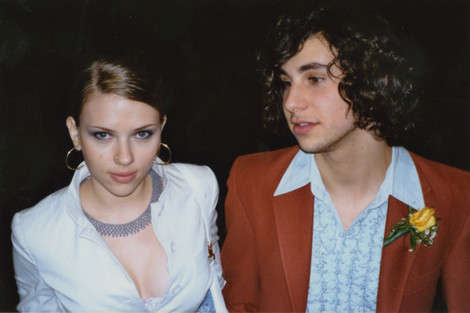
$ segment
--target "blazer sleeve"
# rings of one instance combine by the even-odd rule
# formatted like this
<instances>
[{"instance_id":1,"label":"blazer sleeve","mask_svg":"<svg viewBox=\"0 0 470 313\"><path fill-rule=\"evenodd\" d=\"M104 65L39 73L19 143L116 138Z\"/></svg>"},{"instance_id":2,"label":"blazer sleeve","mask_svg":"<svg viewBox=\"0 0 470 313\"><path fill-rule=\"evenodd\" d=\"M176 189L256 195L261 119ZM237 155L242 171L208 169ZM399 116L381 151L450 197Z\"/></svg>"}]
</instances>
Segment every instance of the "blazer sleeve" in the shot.
<instances>
[{"instance_id":1,"label":"blazer sleeve","mask_svg":"<svg viewBox=\"0 0 470 313\"><path fill-rule=\"evenodd\" d=\"M442 275L443 290L448 311L451 312L470 312L469 288L470 284L470 215L467 207L467 215L464 221L461 230L455 238L454 245L444 264ZM464 205L470 205L470 201Z\"/></svg>"},{"instance_id":2,"label":"blazer sleeve","mask_svg":"<svg viewBox=\"0 0 470 313\"><path fill-rule=\"evenodd\" d=\"M238 159L234 163L228 181L228 192L225 203L225 211L227 231L227 235L222 250L222 263L225 277L227 284L223 291L227 306L230 312L250 312L257 311L258 288L258 267L253 229L247 216L246 211L247 209L240 199L237 175L239 170Z\"/></svg>"},{"instance_id":3,"label":"blazer sleeve","mask_svg":"<svg viewBox=\"0 0 470 313\"><path fill-rule=\"evenodd\" d=\"M222 270L220 258L220 251L218 243L218 231L216 222L217 216L216 206L218 201L218 184L215 175L209 167L205 166L197 166L186 164L181 164L181 169L186 172L189 181L196 194L204 221L204 226L207 238L212 247L212 251L215 256L215 260L210 262L212 273L212 279L210 288L210 292L213 305L207 304L210 302L208 298L204 299L201 308L212 307L212 309L219 313L227 313L225 302L222 295L221 290L225 286L225 281L222 275Z\"/></svg>"},{"instance_id":4,"label":"blazer sleeve","mask_svg":"<svg viewBox=\"0 0 470 313\"><path fill-rule=\"evenodd\" d=\"M211 243L216 262L215 262L214 266L217 277L218 283L221 289L225 286L225 281L222 275L222 269L220 257L220 250L218 242L219 238L217 224L217 213L216 208L218 200L219 190L217 180L211 169L207 166L200 166L188 164L179 164L180 168L186 175L196 195L197 200L201 209L202 218L207 226L208 238L209 242Z\"/></svg>"},{"instance_id":5,"label":"blazer sleeve","mask_svg":"<svg viewBox=\"0 0 470 313\"><path fill-rule=\"evenodd\" d=\"M18 292L20 299L17 309L20 312L61 312L65 310L58 301L54 291L41 277L37 266L32 256L28 251L22 238L21 215L17 213L14 218L12 224L13 261Z\"/></svg>"},{"instance_id":6,"label":"blazer sleeve","mask_svg":"<svg viewBox=\"0 0 470 313\"><path fill-rule=\"evenodd\" d=\"M222 269L220 253L220 249L218 241L219 240L217 224L217 212L216 207L217 205L219 192L217 180L213 172L207 167L209 179L206 180L211 183L209 183L208 193L205 200L207 204L206 207L209 211L207 215L207 224L209 228L209 239L212 245L213 250L216 259L215 266L218 282L221 289L225 287L225 281L222 274Z\"/></svg>"}]
</instances>

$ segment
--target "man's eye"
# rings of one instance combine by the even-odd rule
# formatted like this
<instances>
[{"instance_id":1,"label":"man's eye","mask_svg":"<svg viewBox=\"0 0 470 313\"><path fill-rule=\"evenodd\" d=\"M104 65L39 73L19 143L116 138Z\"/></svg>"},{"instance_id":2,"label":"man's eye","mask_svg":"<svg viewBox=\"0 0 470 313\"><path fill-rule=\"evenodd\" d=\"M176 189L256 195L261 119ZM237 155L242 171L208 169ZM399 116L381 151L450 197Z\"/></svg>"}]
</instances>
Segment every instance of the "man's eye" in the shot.
<instances>
[{"instance_id":1,"label":"man's eye","mask_svg":"<svg viewBox=\"0 0 470 313\"><path fill-rule=\"evenodd\" d=\"M146 130L144 131L140 131L136 133L136 138L141 139L145 139L151 136L154 133L151 131Z\"/></svg>"},{"instance_id":2,"label":"man's eye","mask_svg":"<svg viewBox=\"0 0 470 313\"><path fill-rule=\"evenodd\" d=\"M94 131L93 136L99 140L104 140L109 138L110 136L110 134L106 132L95 132Z\"/></svg>"},{"instance_id":3,"label":"man's eye","mask_svg":"<svg viewBox=\"0 0 470 313\"><path fill-rule=\"evenodd\" d=\"M324 81L324 78L322 77L316 76L312 76L308 78L310 82L311 81L313 83L318 83Z\"/></svg>"},{"instance_id":4,"label":"man's eye","mask_svg":"<svg viewBox=\"0 0 470 313\"><path fill-rule=\"evenodd\" d=\"M291 86L291 82L290 81L284 80L281 79L280 81L282 86L285 87L289 87Z\"/></svg>"}]
</instances>

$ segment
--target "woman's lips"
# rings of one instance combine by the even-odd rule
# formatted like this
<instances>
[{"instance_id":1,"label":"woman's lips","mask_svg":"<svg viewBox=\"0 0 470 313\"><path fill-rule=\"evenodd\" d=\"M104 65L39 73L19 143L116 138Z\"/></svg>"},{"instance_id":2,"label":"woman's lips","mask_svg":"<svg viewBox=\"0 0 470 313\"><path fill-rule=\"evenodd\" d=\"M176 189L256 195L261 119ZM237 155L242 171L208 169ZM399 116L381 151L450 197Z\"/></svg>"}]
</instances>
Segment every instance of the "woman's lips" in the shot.
<instances>
[{"instance_id":1,"label":"woman's lips","mask_svg":"<svg viewBox=\"0 0 470 313\"><path fill-rule=\"evenodd\" d=\"M110 173L111 178L115 181L119 183L127 183L131 181L135 178L136 174L136 172L129 172L125 173Z\"/></svg>"},{"instance_id":2,"label":"woman's lips","mask_svg":"<svg viewBox=\"0 0 470 313\"><path fill-rule=\"evenodd\" d=\"M313 128L317 125L317 123L305 122L300 122L298 123L293 123L293 130L294 134L299 135L303 135L307 133Z\"/></svg>"}]
</instances>

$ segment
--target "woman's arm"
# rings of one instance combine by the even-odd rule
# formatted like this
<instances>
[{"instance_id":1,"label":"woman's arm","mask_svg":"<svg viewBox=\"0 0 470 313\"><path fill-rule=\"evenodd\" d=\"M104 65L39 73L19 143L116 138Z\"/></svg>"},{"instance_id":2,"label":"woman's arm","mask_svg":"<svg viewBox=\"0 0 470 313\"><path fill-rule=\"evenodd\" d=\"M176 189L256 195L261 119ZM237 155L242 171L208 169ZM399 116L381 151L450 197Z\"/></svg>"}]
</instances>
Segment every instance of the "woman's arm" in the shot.
<instances>
[{"instance_id":1,"label":"woman's arm","mask_svg":"<svg viewBox=\"0 0 470 313\"><path fill-rule=\"evenodd\" d=\"M22 229L20 219L20 215L16 214L12 223L13 262L14 262L15 275L20 301L17 307L18 311L23 312L60 312L65 310L57 300L54 290L48 286L42 278L35 263L33 258L25 247L22 235Z\"/></svg>"},{"instance_id":2,"label":"woman's arm","mask_svg":"<svg viewBox=\"0 0 470 313\"><path fill-rule=\"evenodd\" d=\"M222 270L220 253L220 249L218 241L219 240L217 224L217 212L216 208L218 200L219 190L217 181L215 176L213 172L208 168L209 175L210 179L208 179L209 184L210 188L208 188L209 192L206 200L207 200L209 212L208 216L209 238L215 258L215 267L220 288L221 290L225 285L225 281L222 275Z\"/></svg>"}]
</instances>

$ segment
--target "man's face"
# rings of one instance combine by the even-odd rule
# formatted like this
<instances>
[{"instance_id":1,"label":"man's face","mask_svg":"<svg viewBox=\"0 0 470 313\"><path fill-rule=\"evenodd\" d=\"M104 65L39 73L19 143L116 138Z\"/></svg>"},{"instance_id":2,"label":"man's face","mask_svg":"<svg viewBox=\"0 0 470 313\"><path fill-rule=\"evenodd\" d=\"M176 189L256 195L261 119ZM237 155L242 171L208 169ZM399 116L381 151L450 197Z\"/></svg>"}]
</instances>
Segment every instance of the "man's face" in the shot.
<instances>
[{"instance_id":1,"label":"man's face","mask_svg":"<svg viewBox=\"0 0 470 313\"><path fill-rule=\"evenodd\" d=\"M282 67L283 73L280 78L285 84L283 98L283 109L289 128L296 138L302 150L312 153L330 152L336 149L350 138L357 129L354 125L354 116L348 105L339 95L338 86L342 73L340 69L334 66L330 69L334 77L328 74L327 66L334 58L327 42L322 35L317 34L310 37L304 44L299 52L288 60Z\"/></svg>"}]
</instances>

